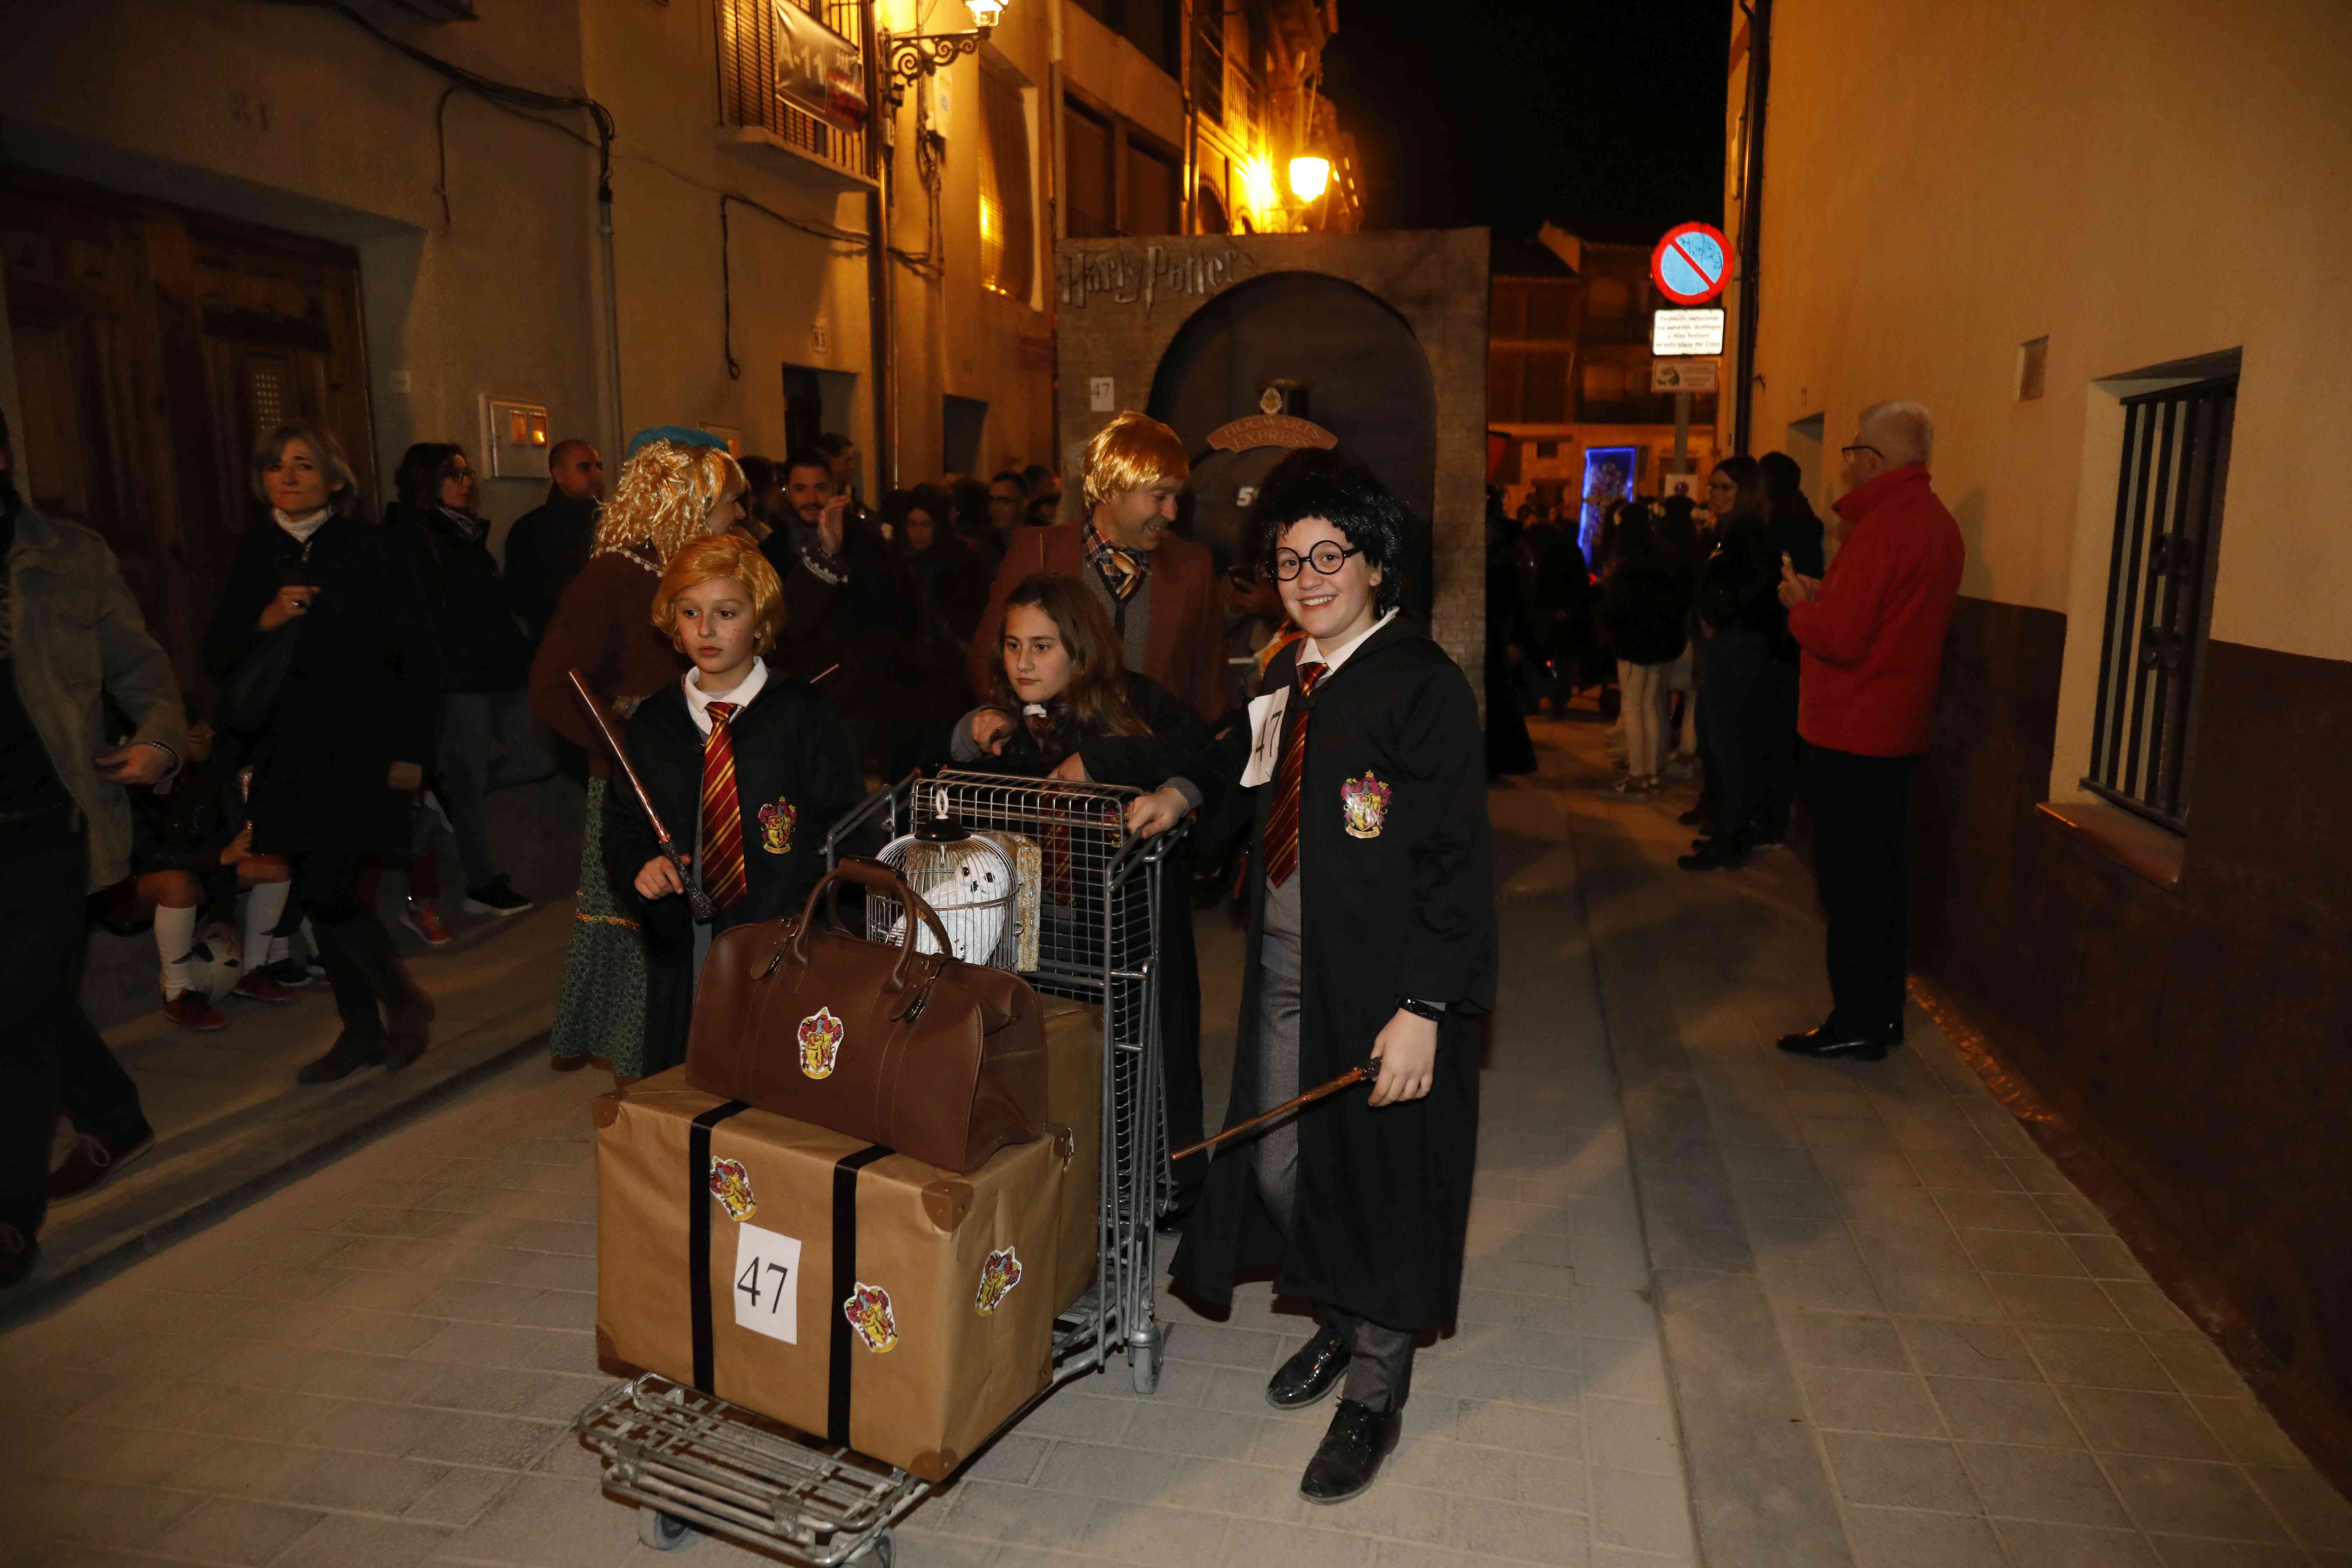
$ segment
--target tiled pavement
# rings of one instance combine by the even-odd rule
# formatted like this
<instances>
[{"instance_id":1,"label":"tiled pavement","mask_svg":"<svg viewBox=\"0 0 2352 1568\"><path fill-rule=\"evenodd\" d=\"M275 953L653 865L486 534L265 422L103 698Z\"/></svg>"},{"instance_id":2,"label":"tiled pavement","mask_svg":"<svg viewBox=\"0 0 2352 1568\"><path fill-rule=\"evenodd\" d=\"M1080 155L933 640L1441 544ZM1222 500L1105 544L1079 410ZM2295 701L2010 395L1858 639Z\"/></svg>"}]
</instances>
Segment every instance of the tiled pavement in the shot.
<instances>
[{"instance_id":1,"label":"tiled pavement","mask_svg":"<svg viewBox=\"0 0 2352 1568\"><path fill-rule=\"evenodd\" d=\"M1166 1306L1173 1328L1160 1394L1135 1397L1121 1369L1056 1394L996 1442L900 1532L902 1563L1668 1563L1693 1560L1844 1563L1880 1564L2311 1563L2299 1543L2352 1547L2352 1518L1917 1016L1911 1048L1880 1068L1789 1071L1764 1037L1819 1004L1811 910L1790 864L1699 882L1671 870L1671 812L1594 796L1593 731L1546 725L1549 778L1495 795L1505 910L1507 998L1485 1077L1486 1113L1461 1324L1423 1359L1402 1452L1372 1494L1334 1510L1303 1504L1295 1481L1322 1422L1268 1411L1262 1382L1307 1327L1255 1291L1222 1324ZM166 1559L223 1563L624 1563L637 1554L632 1512L603 1498L566 1422L605 1383L593 1362L593 1199L585 1101L600 1085L525 1063L474 1096L282 1191L0 1342L0 1566ZM1237 942L1212 921L1203 931L1209 1017L1231 1017ZM700 1542L692 1562L751 1561L723 1542ZM1627 1076L1622 1117L1603 1011ZM1813 1542L1760 1557L1743 1542ZM1207 1043L1220 1079L1230 1038Z\"/></svg>"}]
</instances>

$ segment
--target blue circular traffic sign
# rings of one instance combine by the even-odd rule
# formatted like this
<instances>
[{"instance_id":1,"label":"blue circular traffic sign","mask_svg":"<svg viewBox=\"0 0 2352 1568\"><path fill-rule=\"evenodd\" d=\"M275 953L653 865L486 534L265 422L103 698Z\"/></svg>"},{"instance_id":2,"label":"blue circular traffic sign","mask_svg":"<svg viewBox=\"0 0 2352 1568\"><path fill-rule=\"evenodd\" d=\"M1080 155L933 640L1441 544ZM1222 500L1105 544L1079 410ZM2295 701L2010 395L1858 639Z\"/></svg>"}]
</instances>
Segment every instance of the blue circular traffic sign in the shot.
<instances>
[{"instance_id":1,"label":"blue circular traffic sign","mask_svg":"<svg viewBox=\"0 0 2352 1568\"><path fill-rule=\"evenodd\" d=\"M1724 289L1727 272L1728 246L1724 235L1717 228L1702 223L1685 223L1669 231L1654 250L1651 271L1652 280L1668 299L1680 305L1697 305L1714 298Z\"/></svg>"}]
</instances>

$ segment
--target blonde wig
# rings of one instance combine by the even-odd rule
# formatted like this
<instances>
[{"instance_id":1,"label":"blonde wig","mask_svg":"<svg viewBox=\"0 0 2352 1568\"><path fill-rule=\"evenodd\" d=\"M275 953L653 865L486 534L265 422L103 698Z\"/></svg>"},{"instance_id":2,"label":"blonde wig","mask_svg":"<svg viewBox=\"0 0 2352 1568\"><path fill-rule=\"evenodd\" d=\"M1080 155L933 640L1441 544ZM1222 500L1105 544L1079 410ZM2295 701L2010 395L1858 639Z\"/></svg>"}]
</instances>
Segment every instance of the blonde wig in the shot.
<instances>
[{"instance_id":1,"label":"blonde wig","mask_svg":"<svg viewBox=\"0 0 2352 1568\"><path fill-rule=\"evenodd\" d=\"M772 649L783 624L781 579L757 546L732 531L688 540L671 556L652 604L652 624L684 652L684 646L676 630L677 602L686 591L710 582L731 579L744 585L752 604L754 653L764 654Z\"/></svg>"},{"instance_id":2,"label":"blonde wig","mask_svg":"<svg viewBox=\"0 0 2352 1568\"><path fill-rule=\"evenodd\" d=\"M592 555L625 551L641 543L648 544L665 567L686 543L703 535L706 520L722 496L747 487L737 461L723 449L692 447L667 438L648 442L623 466L613 497L601 514Z\"/></svg>"},{"instance_id":3,"label":"blonde wig","mask_svg":"<svg viewBox=\"0 0 2352 1568\"><path fill-rule=\"evenodd\" d=\"M1163 482L1181 484L1189 478L1189 464L1181 440L1169 426L1130 409L1121 412L1087 441L1084 452L1082 489L1085 506L1090 510L1122 494Z\"/></svg>"}]
</instances>

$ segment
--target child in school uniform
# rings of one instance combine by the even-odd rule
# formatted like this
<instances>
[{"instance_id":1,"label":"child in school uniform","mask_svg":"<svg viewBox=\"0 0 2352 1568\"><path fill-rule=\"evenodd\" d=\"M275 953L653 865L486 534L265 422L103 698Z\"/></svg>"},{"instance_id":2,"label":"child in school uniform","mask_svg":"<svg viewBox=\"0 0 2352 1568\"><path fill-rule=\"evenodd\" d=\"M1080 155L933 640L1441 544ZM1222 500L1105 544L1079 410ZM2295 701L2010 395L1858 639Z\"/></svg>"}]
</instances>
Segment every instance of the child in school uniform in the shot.
<instances>
[{"instance_id":1,"label":"child in school uniform","mask_svg":"<svg viewBox=\"0 0 2352 1568\"><path fill-rule=\"evenodd\" d=\"M1397 617L1407 531L1403 510L1369 477L1355 471L1305 479L1276 494L1257 517L1257 544L1289 616L1306 635L1275 658L1247 723L1230 724L1204 773L1240 786L1252 816L1249 943L1229 1126L1376 1058L1373 1086L1345 1090L1218 1152L1172 1268L1178 1283L1212 1306L1229 1304L1237 1271L1273 1269L1276 1293L1314 1302L1318 1330L1271 1378L1266 1397L1278 1409L1304 1408L1339 1388L1339 1408L1300 1484L1309 1502L1334 1503L1368 1488L1399 1436L1417 1337L1450 1321L1458 1300L1477 1122L1477 1070L1471 1018L1493 1005L1496 949L1483 743L1471 684L1438 644ZM1138 813L1156 827L1165 805Z\"/></svg>"},{"instance_id":2,"label":"child in school uniform","mask_svg":"<svg viewBox=\"0 0 2352 1568\"><path fill-rule=\"evenodd\" d=\"M700 963L713 934L736 925L797 914L824 868L824 845L830 827L863 794L856 748L836 710L814 685L772 669L760 657L772 647L782 625L782 585L756 544L726 532L685 543L671 558L653 601L653 621L693 663L693 670L646 699L628 721L625 742L639 776L692 875L717 908L709 923L693 919L677 868L660 853L651 823L631 792L608 795L604 826L604 861L615 887L628 888L643 912L648 963L644 1077L684 1060Z\"/></svg>"},{"instance_id":3,"label":"child in school uniform","mask_svg":"<svg viewBox=\"0 0 2352 1568\"><path fill-rule=\"evenodd\" d=\"M950 755L961 769L1127 785L1152 792L1130 804L1130 812L1181 816L1201 803L1202 792L1181 773L1208 743L1208 731L1182 702L1150 677L1122 668L1119 638L1098 596L1076 577L1038 574L1018 583L1005 598L991 701L969 712L954 727ZM1202 1135L1197 962L1192 941L1190 879L1180 858L1164 867L1160 875L1159 1018L1171 1148L1196 1142ZM1180 1226L1208 1166L1205 1155L1178 1163L1165 1229Z\"/></svg>"}]
</instances>

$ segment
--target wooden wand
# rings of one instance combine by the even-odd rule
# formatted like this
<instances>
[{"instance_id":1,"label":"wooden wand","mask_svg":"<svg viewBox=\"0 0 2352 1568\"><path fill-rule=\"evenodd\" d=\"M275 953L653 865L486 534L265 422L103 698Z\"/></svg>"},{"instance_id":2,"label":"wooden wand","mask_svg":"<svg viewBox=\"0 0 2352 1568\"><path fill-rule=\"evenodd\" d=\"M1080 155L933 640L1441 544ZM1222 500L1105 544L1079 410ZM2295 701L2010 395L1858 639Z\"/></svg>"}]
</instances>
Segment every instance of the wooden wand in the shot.
<instances>
[{"instance_id":1,"label":"wooden wand","mask_svg":"<svg viewBox=\"0 0 2352 1568\"><path fill-rule=\"evenodd\" d=\"M568 670L569 680L619 767L637 796L656 835L658 848L677 872L695 919L706 922L715 920L716 909L706 892L690 872L628 756L621 740L577 668Z\"/></svg>"},{"instance_id":2,"label":"wooden wand","mask_svg":"<svg viewBox=\"0 0 2352 1568\"><path fill-rule=\"evenodd\" d=\"M1328 1081L1304 1092L1290 1100L1171 1154L1171 1163L1208 1150L1220 1143L1262 1127L1315 1101L1320 1100L1357 1083L1370 1080L1378 1075L1380 1059L1375 1058Z\"/></svg>"}]
</instances>

